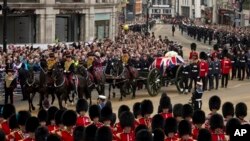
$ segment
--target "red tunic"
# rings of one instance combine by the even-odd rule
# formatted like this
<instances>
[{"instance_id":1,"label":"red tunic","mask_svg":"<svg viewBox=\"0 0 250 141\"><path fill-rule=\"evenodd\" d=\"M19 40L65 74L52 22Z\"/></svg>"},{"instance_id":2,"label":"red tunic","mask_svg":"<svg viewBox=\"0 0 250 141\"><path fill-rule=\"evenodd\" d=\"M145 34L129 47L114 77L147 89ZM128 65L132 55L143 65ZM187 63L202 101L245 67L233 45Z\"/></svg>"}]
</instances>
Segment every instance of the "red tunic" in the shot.
<instances>
[{"instance_id":1,"label":"red tunic","mask_svg":"<svg viewBox=\"0 0 250 141\"><path fill-rule=\"evenodd\" d=\"M57 130L59 128L55 125L48 125L49 134L50 133L51 133Z\"/></svg>"},{"instance_id":2,"label":"red tunic","mask_svg":"<svg viewBox=\"0 0 250 141\"><path fill-rule=\"evenodd\" d=\"M6 141L16 141L23 140L24 139L24 135L21 130L17 130L10 133L10 134L6 136Z\"/></svg>"},{"instance_id":3,"label":"red tunic","mask_svg":"<svg viewBox=\"0 0 250 141\"><path fill-rule=\"evenodd\" d=\"M65 131L61 131L61 137L62 141L73 141L73 135L67 131L63 130Z\"/></svg>"},{"instance_id":4,"label":"red tunic","mask_svg":"<svg viewBox=\"0 0 250 141\"><path fill-rule=\"evenodd\" d=\"M216 130L216 132L214 131L211 132L212 136L212 141L226 141L225 135L222 129L218 129L220 130Z\"/></svg>"},{"instance_id":5,"label":"red tunic","mask_svg":"<svg viewBox=\"0 0 250 141\"><path fill-rule=\"evenodd\" d=\"M165 141L178 141L179 139L179 137L177 133L172 137L166 137Z\"/></svg>"},{"instance_id":6,"label":"red tunic","mask_svg":"<svg viewBox=\"0 0 250 141\"><path fill-rule=\"evenodd\" d=\"M6 135L10 134L10 129L7 121L5 121L1 123L0 127L3 131L5 134Z\"/></svg>"},{"instance_id":7,"label":"red tunic","mask_svg":"<svg viewBox=\"0 0 250 141\"><path fill-rule=\"evenodd\" d=\"M127 133L121 132L123 133L119 133L115 136L115 140L118 141L135 141L135 133L133 132Z\"/></svg>"},{"instance_id":8,"label":"red tunic","mask_svg":"<svg viewBox=\"0 0 250 141\"><path fill-rule=\"evenodd\" d=\"M161 113L161 114L165 120L166 119L174 116L173 115L172 113Z\"/></svg>"},{"instance_id":9,"label":"red tunic","mask_svg":"<svg viewBox=\"0 0 250 141\"><path fill-rule=\"evenodd\" d=\"M26 138L22 141L34 141L36 140L30 137L27 138Z\"/></svg>"},{"instance_id":10,"label":"red tunic","mask_svg":"<svg viewBox=\"0 0 250 141\"><path fill-rule=\"evenodd\" d=\"M104 124L100 122L96 122L98 123L91 123L93 124L98 128L102 127ZM90 123L89 125L91 125Z\"/></svg>"},{"instance_id":11,"label":"red tunic","mask_svg":"<svg viewBox=\"0 0 250 141\"><path fill-rule=\"evenodd\" d=\"M230 59L225 59L227 60L223 59L221 62L221 70L222 74L229 74L230 72L231 67L231 63Z\"/></svg>"},{"instance_id":12,"label":"red tunic","mask_svg":"<svg viewBox=\"0 0 250 141\"><path fill-rule=\"evenodd\" d=\"M199 76L201 77L205 77L207 75L208 71L208 63L206 61L202 60L199 62L199 69L200 67Z\"/></svg>"},{"instance_id":13,"label":"red tunic","mask_svg":"<svg viewBox=\"0 0 250 141\"><path fill-rule=\"evenodd\" d=\"M119 133L123 133L121 132L123 131L120 125L120 122L119 122L115 124L113 128L113 134L115 134L115 135Z\"/></svg>"},{"instance_id":14,"label":"red tunic","mask_svg":"<svg viewBox=\"0 0 250 141\"><path fill-rule=\"evenodd\" d=\"M152 118L147 118L149 119L144 118L140 118L139 121L140 126L141 125L145 125L150 128L151 128Z\"/></svg>"},{"instance_id":15,"label":"red tunic","mask_svg":"<svg viewBox=\"0 0 250 141\"><path fill-rule=\"evenodd\" d=\"M178 140L180 141L196 141L190 138L186 140L182 139Z\"/></svg>"},{"instance_id":16,"label":"red tunic","mask_svg":"<svg viewBox=\"0 0 250 141\"><path fill-rule=\"evenodd\" d=\"M198 137L199 131L200 129L195 126L192 130L192 135L193 139L197 139Z\"/></svg>"},{"instance_id":17,"label":"red tunic","mask_svg":"<svg viewBox=\"0 0 250 141\"><path fill-rule=\"evenodd\" d=\"M77 119L76 126L86 126L90 124L91 122L90 118L86 116L79 116Z\"/></svg>"},{"instance_id":18,"label":"red tunic","mask_svg":"<svg viewBox=\"0 0 250 141\"><path fill-rule=\"evenodd\" d=\"M190 61L192 59L198 59L198 53L195 51L191 51L189 57Z\"/></svg>"}]
</instances>

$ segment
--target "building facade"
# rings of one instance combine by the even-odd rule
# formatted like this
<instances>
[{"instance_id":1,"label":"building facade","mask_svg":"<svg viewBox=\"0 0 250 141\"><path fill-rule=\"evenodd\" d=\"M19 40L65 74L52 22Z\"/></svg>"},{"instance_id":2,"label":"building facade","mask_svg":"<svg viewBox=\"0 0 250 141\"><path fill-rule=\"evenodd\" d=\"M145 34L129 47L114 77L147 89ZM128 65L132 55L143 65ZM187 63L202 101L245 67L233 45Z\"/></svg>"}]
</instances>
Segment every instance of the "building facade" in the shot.
<instances>
[{"instance_id":1,"label":"building facade","mask_svg":"<svg viewBox=\"0 0 250 141\"><path fill-rule=\"evenodd\" d=\"M174 11L174 5L175 3L171 0L151 0L150 4L149 13L150 17L153 18L159 18L157 19L168 18L173 17L175 16Z\"/></svg>"},{"instance_id":2,"label":"building facade","mask_svg":"<svg viewBox=\"0 0 250 141\"><path fill-rule=\"evenodd\" d=\"M66 42L79 41L87 41L92 38L96 38L101 39L107 37L114 39L116 32L117 16L118 18L117 8L118 0L17 0L8 0L8 5L11 10L8 15L7 19L7 26L8 24L7 33L8 43L52 43L57 40ZM2 28L3 20L2 15L0 18L0 25ZM2 43L2 34L0 36L0 40ZM0 33L2 33L2 30L0 27Z\"/></svg>"}]
</instances>

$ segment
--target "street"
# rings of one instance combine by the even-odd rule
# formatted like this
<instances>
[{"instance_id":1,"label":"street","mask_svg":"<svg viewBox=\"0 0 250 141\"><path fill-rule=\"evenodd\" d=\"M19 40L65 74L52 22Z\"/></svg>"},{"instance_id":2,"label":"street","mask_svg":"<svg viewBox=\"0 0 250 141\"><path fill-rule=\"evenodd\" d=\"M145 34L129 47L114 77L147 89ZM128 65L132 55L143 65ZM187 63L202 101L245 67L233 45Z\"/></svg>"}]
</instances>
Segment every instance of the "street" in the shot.
<instances>
[{"instance_id":1,"label":"street","mask_svg":"<svg viewBox=\"0 0 250 141\"><path fill-rule=\"evenodd\" d=\"M222 104L227 101L230 101L235 104L239 102L245 102L250 107L250 94L249 90L250 84L250 80L245 79L244 81L240 81L234 80L229 82L228 88L219 88L219 90L205 91L203 97L203 103L202 108L207 114L209 113L208 102L209 98L214 95L218 95L222 99ZM170 40L176 41L182 44L184 54L184 58L186 58L190 51L190 44L194 41L186 35L182 35L177 26L176 28L175 37L172 36L171 25L167 25L159 24L154 27L152 31L155 33L156 39L160 34L164 40L166 35ZM144 99L149 99L153 101L154 105L154 113L158 112L157 111L158 105L161 94L155 97L151 97L148 95L146 90L141 90L137 91L135 99L131 99L131 96L128 96L121 101L119 101L119 93L117 89L116 90L117 95L115 99L112 99L113 112L117 112L120 105L125 104L129 106L132 111L133 103L142 101ZM173 105L179 103L184 104L188 102L191 97L191 93L187 95L181 94L178 93L175 86L174 85L166 87L162 87L162 91L166 91L168 95L171 99ZM28 110L28 101L21 101L21 95L15 95L14 100L14 104L17 110ZM207 45L209 44L198 43L195 41L197 44L197 51L207 51L213 47ZM93 91L92 95L94 104L97 97L97 92ZM37 94L34 101L34 105L38 108L37 103L38 105L38 94ZM2 95L0 99L1 104L3 104L4 98ZM105 94L108 95L108 90L106 86ZM250 115L248 115L246 120L250 120ZM33 114L37 114L37 109L33 113ZM55 105L58 106L56 98ZM70 106L67 108L74 108L74 106ZM250 113L250 108L248 108L248 112Z\"/></svg>"}]
</instances>

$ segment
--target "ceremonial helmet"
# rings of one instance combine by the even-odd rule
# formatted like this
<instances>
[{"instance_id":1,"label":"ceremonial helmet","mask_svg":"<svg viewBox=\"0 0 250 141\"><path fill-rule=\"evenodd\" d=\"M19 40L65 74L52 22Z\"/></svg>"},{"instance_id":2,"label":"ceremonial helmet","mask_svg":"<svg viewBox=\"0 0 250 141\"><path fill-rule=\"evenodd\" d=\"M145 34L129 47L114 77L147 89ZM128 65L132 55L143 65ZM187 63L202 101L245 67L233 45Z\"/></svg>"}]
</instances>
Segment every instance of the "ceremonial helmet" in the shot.
<instances>
[{"instance_id":1,"label":"ceremonial helmet","mask_svg":"<svg viewBox=\"0 0 250 141\"><path fill-rule=\"evenodd\" d=\"M113 138L111 128L107 126L103 126L99 128L96 133L96 140L94 141L112 141L112 136Z\"/></svg>"},{"instance_id":2,"label":"ceremonial helmet","mask_svg":"<svg viewBox=\"0 0 250 141\"><path fill-rule=\"evenodd\" d=\"M162 129L164 128L164 124L165 120L163 116L159 114L157 114L153 116L152 121L151 127L152 125L152 130L159 128Z\"/></svg>"},{"instance_id":3,"label":"ceremonial helmet","mask_svg":"<svg viewBox=\"0 0 250 141\"><path fill-rule=\"evenodd\" d=\"M75 111L71 110L66 110L62 115L62 122L64 126L74 126L76 123L77 119L77 115Z\"/></svg>"},{"instance_id":4,"label":"ceremonial helmet","mask_svg":"<svg viewBox=\"0 0 250 141\"><path fill-rule=\"evenodd\" d=\"M191 43L190 47L192 51L196 51L196 47L197 47L196 43Z\"/></svg>"},{"instance_id":5,"label":"ceremonial helmet","mask_svg":"<svg viewBox=\"0 0 250 141\"><path fill-rule=\"evenodd\" d=\"M122 128L129 127L133 127L135 121L135 117L134 117L133 113L130 112L130 111L126 111L122 113L119 118L120 120L121 129Z\"/></svg>"},{"instance_id":6,"label":"ceremonial helmet","mask_svg":"<svg viewBox=\"0 0 250 141\"><path fill-rule=\"evenodd\" d=\"M213 114L210 118L210 120L209 121L211 130L214 131L216 129L224 129L224 124L222 115L218 114Z\"/></svg>"},{"instance_id":7,"label":"ceremonial helmet","mask_svg":"<svg viewBox=\"0 0 250 141\"><path fill-rule=\"evenodd\" d=\"M234 115L234 107L233 103L229 102L225 102L222 107L222 113L224 118L227 118L225 117L229 116L233 117Z\"/></svg>"},{"instance_id":8,"label":"ceremonial helmet","mask_svg":"<svg viewBox=\"0 0 250 141\"><path fill-rule=\"evenodd\" d=\"M172 117L169 117L171 118L167 118L165 121L164 130L166 136L168 136L169 133L177 133L177 122L176 118Z\"/></svg>"},{"instance_id":9,"label":"ceremonial helmet","mask_svg":"<svg viewBox=\"0 0 250 141\"><path fill-rule=\"evenodd\" d=\"M201 110L196 110L193 115L193 116L192 120L194 124L202 124L200 125L204 124L206 119L205 112Z\"/></svg>"},{"instance_id":10,"label":"ceremonial helmet","mask_svg":"<svg viewBox=\"0 0 250 141\"><path fill-rule=\"evenodd\" d=\"M210 97L209 102L209 107L210 111L215 110L219 110L221 105L221 100L218 96L214 95L215 96Z\"/></svg>"},{"instance_id":11,"label":"ceremonial helmet","mask_svg":"<svg viewBox=\"0 0 250 141\"><path fill-rule=\"evenodd\" d=\"M99 118L100 119L101 110L99 106L97 105L91 105L89 108L89 116L92 121L95 119L93 118Z\"/></svg>"},{"instance_id":12,"label":"ceremonial helmet","mask_svg":"<svg viewBox=\"0 0 250 141\"><path fill-rule=\"evenodd\" d=\"M143 100L141 104L141 113L143 116L147 114L152 114L153 112L153 104L151 100L146 100L148 99L144 100Z\"/></svg>"},{"instance_id":13,"label":"ceremonial helmet","mask_svg":"<svg viewBox=\"0 0 250 141\"><path fill-rule=\"evenodd\" d=\"M191 130L192 132L191 125L189 122L190 121L184 120L183 120L179 123L178 128L180 138L181 137L185 135L191 135Z\"/></svg>"},{"instance_id":14,"label":"ceremonial helmet","mask_svg":"<svg viewBox=\"0 0 250 141\"><path fill-rule=\"evenodd\" d=\"M83 111L86 112L88 111L88 107L89 107L88 103L86 99L79 99L77 102L76 107L76 111L78 114Z\"/></svg>"},{"instance_id":15,"label":"ceremonial helmet","mask_svg":"<svg viewBox=\"0 0 250 141\"><path fill-rule=\"evenodd\" d=\"M240 118L248 116L247 115L247 105L245 103L241 102L237 104L236 105L235 110L235 114L237 118Z\"/></svg>"}]
</instances>

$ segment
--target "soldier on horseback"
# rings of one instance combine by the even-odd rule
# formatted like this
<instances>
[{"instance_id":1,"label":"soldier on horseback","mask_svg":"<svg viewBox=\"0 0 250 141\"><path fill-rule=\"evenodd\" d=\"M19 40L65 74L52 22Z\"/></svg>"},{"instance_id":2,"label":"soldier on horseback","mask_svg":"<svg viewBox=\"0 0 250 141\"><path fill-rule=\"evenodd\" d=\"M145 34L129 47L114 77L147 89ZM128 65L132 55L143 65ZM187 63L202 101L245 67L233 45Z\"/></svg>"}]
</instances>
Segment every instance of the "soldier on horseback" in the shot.
<instances>
[{"instance_id":1,"label":"soldier on horseback","mask_svg":"<svg viewBox=\"0 0 250 141\"><path fill-rule=\"evenodd\" d=\"M73 77L75 68L74 65L74 60L72 60L72 58L70 54L71 53L67 53L66 55L66 59L64 63L64 72L68 81L69 81L70 86L73 86L74 84L73 79L74 79Z\"/></svg>"},{"instance_id":2,"label":"soldier on horseback","mask_svg":"<svg viewBox=\"0 0 250 141\"><path fill-rule=\"evenodd\" d=\"M57 61L56 62L55 54L54 53L50 53L49 56L49 58L47 60L47 65L49 74L51 75L52 70L54 65L55 65Z\"/></svg>"}]
</instances>

